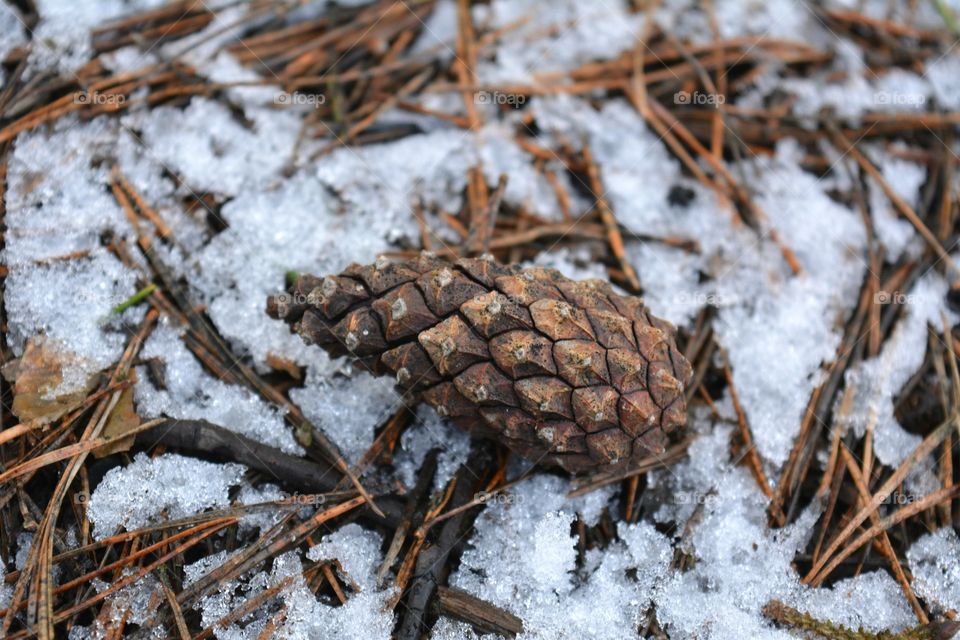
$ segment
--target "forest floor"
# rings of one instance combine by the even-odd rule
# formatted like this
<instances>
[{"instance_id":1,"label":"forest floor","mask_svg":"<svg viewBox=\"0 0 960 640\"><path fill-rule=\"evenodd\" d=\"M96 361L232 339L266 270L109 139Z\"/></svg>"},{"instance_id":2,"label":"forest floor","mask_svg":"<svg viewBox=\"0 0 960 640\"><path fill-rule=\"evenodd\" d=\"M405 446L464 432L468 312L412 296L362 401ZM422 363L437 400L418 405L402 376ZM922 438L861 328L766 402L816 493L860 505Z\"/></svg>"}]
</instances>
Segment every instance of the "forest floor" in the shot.
<instances>
[{"instance_id":1,"label":"forest floor","mask_svg":"<svg viewBox=\"0 0 960 640\"><path fill-rule=\"evenodd\" d=\"M960 374L960 199L960 1L679 0L675 2L489 0L294 1L20 0L0 2L0 219L2 226L3 409L0 413L0 636L94 638L474 638L485 632L520 638L715 638L952 637L960 601ZM493 443L470 439L426 406L408 406L386 380L304 344L263 310L293 272L336 273L349 264L432 251L449 258L468 254L476 221L494 216L489 252L503 262L550 266L571 277L606 279L678 327L681 348L695 367L686 429L654 466L574 477L534 467Z\"/></svg>"}]
</instances>

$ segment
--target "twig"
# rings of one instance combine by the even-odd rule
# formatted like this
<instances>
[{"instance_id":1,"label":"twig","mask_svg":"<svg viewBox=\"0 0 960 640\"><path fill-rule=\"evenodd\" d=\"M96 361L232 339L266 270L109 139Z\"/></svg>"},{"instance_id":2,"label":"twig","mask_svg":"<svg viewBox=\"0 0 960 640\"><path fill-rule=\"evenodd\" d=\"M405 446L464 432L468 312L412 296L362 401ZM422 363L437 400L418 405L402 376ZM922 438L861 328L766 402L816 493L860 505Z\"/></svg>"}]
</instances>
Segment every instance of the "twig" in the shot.
<instances>
[{"instance_id":1,"label":"twig","mask_svg":"<svg viewBox=\"0 0 960 640\"><path fill-rule=\"evenodd\" d=\"M777 600L772 600L765 605L762 610L763 615L780 624L797 630L806 631L831 640L949 640L960 628L960 623L949 621L937 624L922 624L898 633L887 631L874 633L860 629L855 631L827 620L818 620L808 613L802 612Z\"/></svg>"},{"instance_id":2,"label":"twig","mask_svg":"<svg viewBox=\"0 0 960 640\"><path fill-rule=\"evenodd\" d=\"M439 614L465 622L475 628L477 632L482 634L490 633L512 638L523 632L523 624L520 618L504 610L459 589L441 586L437 587L437 602Z\"/></svg>"}]
</instances>

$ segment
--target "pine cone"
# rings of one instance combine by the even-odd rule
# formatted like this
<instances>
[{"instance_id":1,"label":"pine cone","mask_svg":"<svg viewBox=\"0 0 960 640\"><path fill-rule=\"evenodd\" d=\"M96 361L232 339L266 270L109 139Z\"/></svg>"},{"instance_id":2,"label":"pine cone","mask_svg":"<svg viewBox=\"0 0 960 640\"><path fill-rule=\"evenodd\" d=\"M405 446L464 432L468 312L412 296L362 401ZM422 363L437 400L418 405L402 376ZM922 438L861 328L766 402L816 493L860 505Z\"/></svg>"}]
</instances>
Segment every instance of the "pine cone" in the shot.
<instances>
[{"instance_id":1,"label":"pine cone","mask_svg":"<svg viewBox=\"0 0 960 640\"><path fill-rule=\"evenodd\" d=\"M572 281L553 269L505 267L488 258L462 259L452 263L424 253L416 259L404 262L379 261L374 265L352 265L338 275L321 278L301 274L287 292L270 298L266 309L272 317L285 320L308 344L318 344L333 356L351 355L377 374L392 374L402 392L413 393L472 433L491 436L532 461L577 473L663 451L669 432L685 424L684 386L691 380L691 367L676 347L671 324L650 315L639 298L615 294L609 284L598 280Z\"/></svg>"}]
</instances>

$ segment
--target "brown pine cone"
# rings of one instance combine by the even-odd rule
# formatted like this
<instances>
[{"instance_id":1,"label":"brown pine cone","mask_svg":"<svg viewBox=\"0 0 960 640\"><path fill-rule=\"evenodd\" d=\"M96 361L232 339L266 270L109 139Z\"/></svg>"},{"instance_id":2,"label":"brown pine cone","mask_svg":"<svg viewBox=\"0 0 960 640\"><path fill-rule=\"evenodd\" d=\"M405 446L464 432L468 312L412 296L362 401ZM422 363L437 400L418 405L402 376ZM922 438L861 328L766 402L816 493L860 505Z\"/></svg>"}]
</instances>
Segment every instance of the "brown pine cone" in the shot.
<instances>
[{"instance_id":1,"label":"brown pine cone","mask_svg":"<svg viewBox=\"0 0 960 640\"><path fill-rule=\"evenodd\" d=\"M418 394L441 414L474 433L493 437L533 462L579 472L664 451L668 433L685 424L684 386L690 382L692 369L675 344L672 325L651 315L638 297L617 295L603 280L572 281L553 269L505 267L488 258L462 259L452 263L424 253L416 259L404 262L379 261L374 265L352 265L338 275L321 278L301 274L287 292L270 298L266 309L272 317L285 320L308 344L317 344L334 356L350 354L377 374L392 374L402 391Z\"/></svg>"}]
</instances>

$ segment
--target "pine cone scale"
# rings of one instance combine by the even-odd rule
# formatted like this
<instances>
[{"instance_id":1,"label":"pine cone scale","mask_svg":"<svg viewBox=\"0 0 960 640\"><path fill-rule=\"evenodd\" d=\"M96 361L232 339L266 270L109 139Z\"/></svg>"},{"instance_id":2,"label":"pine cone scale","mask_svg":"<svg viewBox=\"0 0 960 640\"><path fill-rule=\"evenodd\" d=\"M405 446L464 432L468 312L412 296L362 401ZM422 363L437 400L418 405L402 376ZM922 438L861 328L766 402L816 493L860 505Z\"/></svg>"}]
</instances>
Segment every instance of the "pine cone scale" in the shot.
<instances>
[{"instance_id":1,"label":"pine cone scale","mask_svg":"<svg viewBox=\"0 0 960 640\"><path fill-rule=\"evenodd\" d=\"M571 281L552 269L507 267L486 259L461 259L454 263L424 254L415 260L350 266L341 273L323 278L300 275L287 292L268 300L268 313L287 322L308 343L318 345L335 356L350 355L370 365L374 373L393 375L400 390L412 391L461 426L479 434L493 436L531 460L577 472L653 454L665 447L668 432L685 425L684 389L693 372L676 347L671 325L650 315L639 299L616 294L606 282Z\"/></svg>"}]
</instances>

